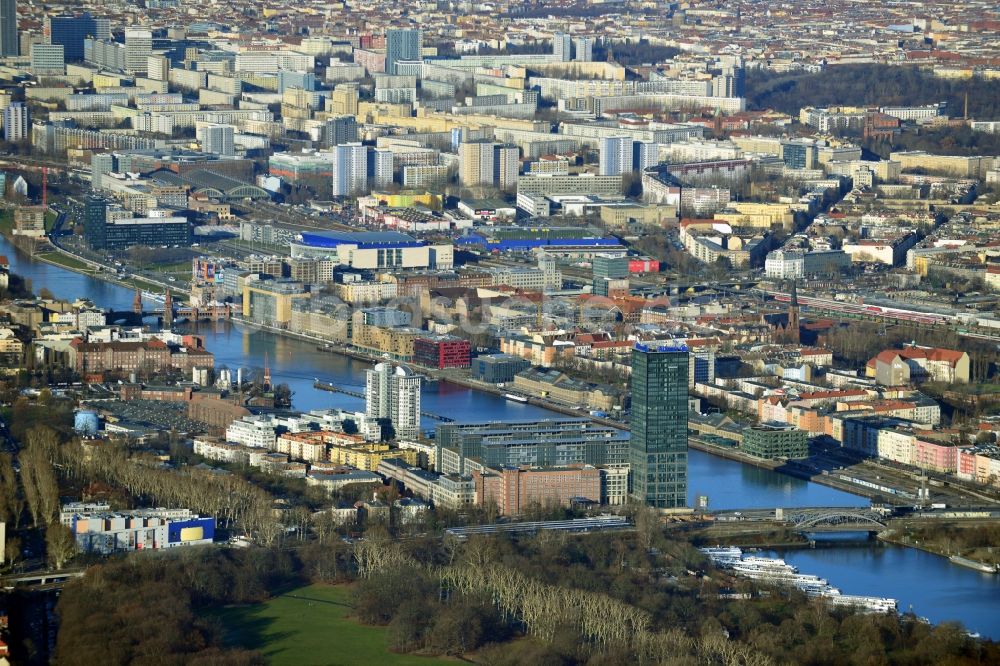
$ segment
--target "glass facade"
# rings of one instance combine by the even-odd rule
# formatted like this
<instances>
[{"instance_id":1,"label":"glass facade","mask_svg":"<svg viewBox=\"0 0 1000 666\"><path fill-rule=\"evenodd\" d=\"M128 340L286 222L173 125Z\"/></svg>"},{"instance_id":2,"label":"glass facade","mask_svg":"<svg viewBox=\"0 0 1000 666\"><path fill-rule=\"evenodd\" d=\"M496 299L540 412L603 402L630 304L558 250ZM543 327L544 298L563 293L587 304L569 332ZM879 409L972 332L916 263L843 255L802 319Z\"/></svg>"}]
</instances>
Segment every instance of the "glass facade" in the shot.
<instances>
[{"instance_id":1,"label":"glass facade","mask_svg":"<svg viewBox=\"0 0 1000 666\"><path fill-rule=\"evenodd\" d=\"M655 508L680 508L687 506L687 450L689 353L685 347L647 347L639 345L633 350L630 459L633 498Z\"/></svg>"}]
</instances>

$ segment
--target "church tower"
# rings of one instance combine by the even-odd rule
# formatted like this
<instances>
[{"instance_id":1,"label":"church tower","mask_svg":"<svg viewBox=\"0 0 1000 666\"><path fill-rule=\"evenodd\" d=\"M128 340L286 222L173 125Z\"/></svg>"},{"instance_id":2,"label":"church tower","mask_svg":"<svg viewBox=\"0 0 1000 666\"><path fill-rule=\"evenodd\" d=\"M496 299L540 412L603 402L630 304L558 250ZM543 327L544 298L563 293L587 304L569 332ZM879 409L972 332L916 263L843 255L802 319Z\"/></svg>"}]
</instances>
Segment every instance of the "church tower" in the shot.
<instances>
[{"instance_id":1,"label":"church tower","mask_svg":"<svg viewBox=\"0 0 1000 666\"><path fill-rule=\"evenodd\" d=\"M791 285L788 315L788 320L785 332L787 341L798 344L800 341L800 332L799 305L797 297L797 281L793 280Z\"/></svg>"}]
</instances>

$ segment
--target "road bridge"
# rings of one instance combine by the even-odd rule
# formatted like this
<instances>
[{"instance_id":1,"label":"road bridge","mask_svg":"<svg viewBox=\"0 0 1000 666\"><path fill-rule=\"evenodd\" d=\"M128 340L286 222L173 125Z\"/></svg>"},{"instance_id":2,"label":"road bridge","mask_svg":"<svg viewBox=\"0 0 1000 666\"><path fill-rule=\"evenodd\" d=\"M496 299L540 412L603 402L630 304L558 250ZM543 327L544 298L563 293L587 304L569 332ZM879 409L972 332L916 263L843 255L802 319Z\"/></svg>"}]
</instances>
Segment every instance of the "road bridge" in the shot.
<instances>
[{"instance_id":1,"label":"road bridge","mask_svg":"<svg viewBox=\"0 0 1000 666\"><path fill-rule=\"evenodd\" d=\"M50 586L56 584L61 584L72 578L82 577L85 573L86 569L73 569L75 570L46 571L12 575L0 577L0 589L10 589L19 586Z\"/></svg>"}]
</instances>

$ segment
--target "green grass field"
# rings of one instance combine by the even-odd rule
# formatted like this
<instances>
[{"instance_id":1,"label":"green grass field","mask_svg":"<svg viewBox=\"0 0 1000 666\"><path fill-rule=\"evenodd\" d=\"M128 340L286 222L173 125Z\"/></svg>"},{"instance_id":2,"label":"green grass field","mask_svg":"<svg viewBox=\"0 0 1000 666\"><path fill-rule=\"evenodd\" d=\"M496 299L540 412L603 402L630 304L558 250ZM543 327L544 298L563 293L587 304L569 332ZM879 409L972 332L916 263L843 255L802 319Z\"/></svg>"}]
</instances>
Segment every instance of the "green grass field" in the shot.
<instances>
[{"instance_id":1,"label":"green grass field","mask_svg":"<svg viewBox=\"0 0 1000 666\"><path fill-rule=\"evenodd\" d=\"M262 604L227 608L215 614L224 624L228 644L259 650L275 666L351 666L363 664L376 664L388 666L438 666L444 664L455 665L454 661L391 653L387 647L385 628L362 625L349 617L351 598L348 588L342 586L310 585L289 591Z\"/></svg>"}]
</instances>

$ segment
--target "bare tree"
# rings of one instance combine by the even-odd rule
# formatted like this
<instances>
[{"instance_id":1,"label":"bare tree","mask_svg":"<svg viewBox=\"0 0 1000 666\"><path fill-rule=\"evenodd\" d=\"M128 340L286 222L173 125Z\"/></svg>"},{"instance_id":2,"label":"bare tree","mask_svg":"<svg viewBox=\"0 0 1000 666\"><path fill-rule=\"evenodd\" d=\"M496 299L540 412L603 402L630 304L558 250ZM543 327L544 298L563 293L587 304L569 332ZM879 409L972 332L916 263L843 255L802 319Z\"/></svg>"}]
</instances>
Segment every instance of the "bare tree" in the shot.
<instances>
[{"instance_id":1,"label":"bare tree","mask_svg":"<svg viewBox=\"0 0 1000 666\"><path fill-rule=\"evenodd\" d=\"M46 529L45 537L46 541L46 549L48 560L51 566L57 570L61 570L65 564L77 554L77 544L71 529L57 522L53 522Z\"/></svg>"}]
</instances>

